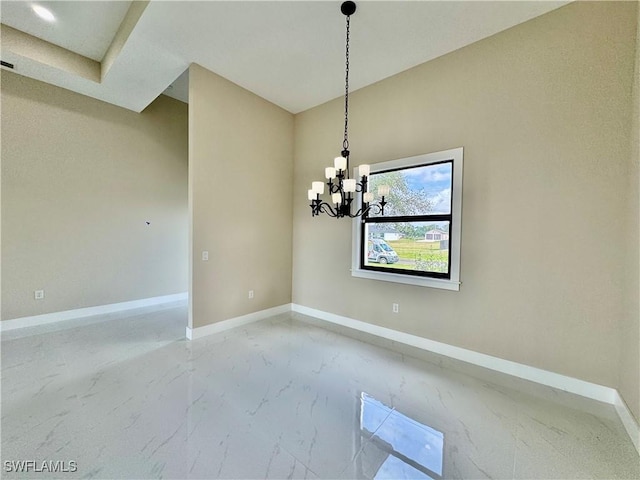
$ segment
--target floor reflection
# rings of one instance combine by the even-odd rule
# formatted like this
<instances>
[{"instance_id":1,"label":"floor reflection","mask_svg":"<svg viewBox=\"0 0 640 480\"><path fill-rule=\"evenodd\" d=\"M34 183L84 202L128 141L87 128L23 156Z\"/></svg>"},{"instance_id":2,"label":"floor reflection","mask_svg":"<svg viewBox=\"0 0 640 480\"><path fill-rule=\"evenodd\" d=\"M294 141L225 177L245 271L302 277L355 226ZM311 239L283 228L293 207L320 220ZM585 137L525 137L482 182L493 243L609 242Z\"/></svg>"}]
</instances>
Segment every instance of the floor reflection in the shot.
<instances>
[{"instance_id":1,"label":"floor reflection","mask_svg":"<svg viewBox=\"0 0 640 480\"><path fill-rule=\"evenodd\" d=\"M367 393L362 392L360 398L360 427L364 446L359 467L362 474L365 478L380 480L385 479L429 479L436 480L442 478L444 434L385 405Z\"/></svg>"}]
</instances>

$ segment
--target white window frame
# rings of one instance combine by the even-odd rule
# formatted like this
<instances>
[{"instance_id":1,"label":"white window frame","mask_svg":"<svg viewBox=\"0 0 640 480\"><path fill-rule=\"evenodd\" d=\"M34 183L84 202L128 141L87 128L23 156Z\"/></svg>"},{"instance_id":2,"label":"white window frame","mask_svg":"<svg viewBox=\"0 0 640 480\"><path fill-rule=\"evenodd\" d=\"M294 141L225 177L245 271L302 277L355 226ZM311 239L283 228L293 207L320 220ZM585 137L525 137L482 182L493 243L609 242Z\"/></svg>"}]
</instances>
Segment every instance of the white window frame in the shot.
<instances>
[{"instance_id":1,"label":"white window frame","mask_svg":"<svg viewBox=\"0 0 640 480\"><path fill-rule=\"evenodd\" d=\"M413 276L396 273L365 270L360 267L361 218L354 219L352 225L352 267L351 272L353 277L442 289L456 291L460 290L460 261L461 239L462 199L463 160L463 147L394 160L371 165L371 173L441 162L449 160L453 160L452 197L452 220L450 228L450 279L445 279ZM362 207L358 196L356 210ZM354 176L358 173L354 170Z\"/></svg>"}]
</instances>

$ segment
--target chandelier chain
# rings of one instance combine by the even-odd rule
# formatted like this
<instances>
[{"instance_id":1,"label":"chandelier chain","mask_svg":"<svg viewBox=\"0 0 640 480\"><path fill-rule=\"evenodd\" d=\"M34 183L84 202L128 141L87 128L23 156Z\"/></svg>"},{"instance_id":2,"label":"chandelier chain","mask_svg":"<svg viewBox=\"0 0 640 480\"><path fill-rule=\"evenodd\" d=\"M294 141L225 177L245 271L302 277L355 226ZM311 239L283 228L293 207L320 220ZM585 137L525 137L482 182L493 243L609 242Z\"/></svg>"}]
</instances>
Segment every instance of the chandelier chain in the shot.
<instances>
[{"instance_id":1,"label":"chandelier chain","mask_svg":"<svg viewBox=\"0 0 640 480\"><path fill-rule=\"evenodd\" d=\"M350 15L346 15L346 41L345 64L345 121L344 132L343 149L347 151L349 147L348 136L348 107L349 85L349 45L350 23Z\"/></svg>"}]
</instances>

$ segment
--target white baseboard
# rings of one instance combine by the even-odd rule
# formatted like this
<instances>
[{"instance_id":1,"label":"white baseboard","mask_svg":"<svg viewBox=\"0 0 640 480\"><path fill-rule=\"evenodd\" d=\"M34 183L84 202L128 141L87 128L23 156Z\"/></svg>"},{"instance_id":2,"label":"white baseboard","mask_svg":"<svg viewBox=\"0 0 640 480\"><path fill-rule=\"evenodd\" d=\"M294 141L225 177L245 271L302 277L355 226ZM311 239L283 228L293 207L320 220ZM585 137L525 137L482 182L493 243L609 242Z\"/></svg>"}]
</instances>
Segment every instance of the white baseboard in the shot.
<instances>
[{"instance_id":1,"label":"white baseboard","mask_svg":"<svg viewBox=\"0 0 640 480\"><path fill-rule=\"evenodd\" d=\"M616 390L614 405L619 416L638 453L640 454L640 425L631 412L625 402Z\"/></svg>"},{"instance_id":2,"label":"white baseboard","mask_svg":"<svg viewBox=\"0 0 640 480\"><path fill-rule=\"evenodd\" d=\"M623 425L640 455L640 426L617 390L612 388L600 385L530 366L431 340L421 337L315 309L292 303L292 311L307 315L339 325L431 352L520 378L613 405Z\"/></svg>"},{"instance_id":3,"label":"white baseboard","mask_svg":"<svg viewBox=\"0 0 640 480\"><path fill-rule=\"evenodd\" d=\"M216 323L194 328L186 327L186 335L187 339L192 340L231 329L273 316L291 311L291 304L285 304L280 306L275 307L221 321Z\"/></svg>"},{"instance_id":4,"label":"white baseboard","mask_svg":"<svg viewBox=\"0 0 640 480\"><path fill-rule=\"evenodd\" d=\"M340 325L445 356L517 377L607 403L613 404L617 391L612 388L600 385L526 365L439 342L414 335L371 324L357 320L302 306L293 303L292 311L307 315Z\"/></svg>"},{"instance_id":5,"label":"white baseboard","mask_svg":"<svg viewBox=\"0 0 640 480\"><path fill-rule=\"evenodd\" d=\"M148 298L131 301L64 311L7 320L0 322L0 331L6 331L19 328L30 327L96 315L112 313L144 307L158 305L180 301L188 299L188 292L181 293Z\"/></svg>"}]
</instances>

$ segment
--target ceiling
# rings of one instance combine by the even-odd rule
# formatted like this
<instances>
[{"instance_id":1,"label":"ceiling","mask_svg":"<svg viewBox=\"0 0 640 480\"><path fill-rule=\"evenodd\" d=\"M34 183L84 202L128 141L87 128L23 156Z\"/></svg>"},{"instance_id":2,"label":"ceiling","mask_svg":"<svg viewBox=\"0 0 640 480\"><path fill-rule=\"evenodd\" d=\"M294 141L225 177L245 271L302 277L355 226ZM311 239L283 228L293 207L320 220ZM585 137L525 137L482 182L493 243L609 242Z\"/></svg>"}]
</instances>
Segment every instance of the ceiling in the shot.
<instances>
[{"instance_id":1,"label":"ceiling","mask_svg":"<svg viewBox=\"0 0 640 480\"><path fill-rule=\"evenodd\" d=\"M131 1L100 1L90 2L40 1L36 2L16 1L7 2L2 0L0 11L1 23L40 38L91 59L98 61L102 60L130 6ZM35 4L43 6L55 13L57 21L50 23L44 21L33 12L31 6Z\"/></svg>"},{"instance_id":2,"label":"ceiling","mask_svg":"<svg viewBox=\"0 0 640 480\"><path fill-rule=\"evenodd\" d=\"M342 95L344 91L344 57L345 17L339 12L340 1L213 1L203 2L155 0L148 2L88 1L4 1L0 2L0 19L2 23L2 60L14 64L15 72L139 112L163 92L184 101L188 100L188 76L184 74L190 63L197 63L293 113L302 111ZM351 21L350 88L354 90L378 81L565 5L568 1L360 1ZM36 16L30 8L34 4L45 6L57 17L51 24Z\"/></svg>"}]
</instances>

